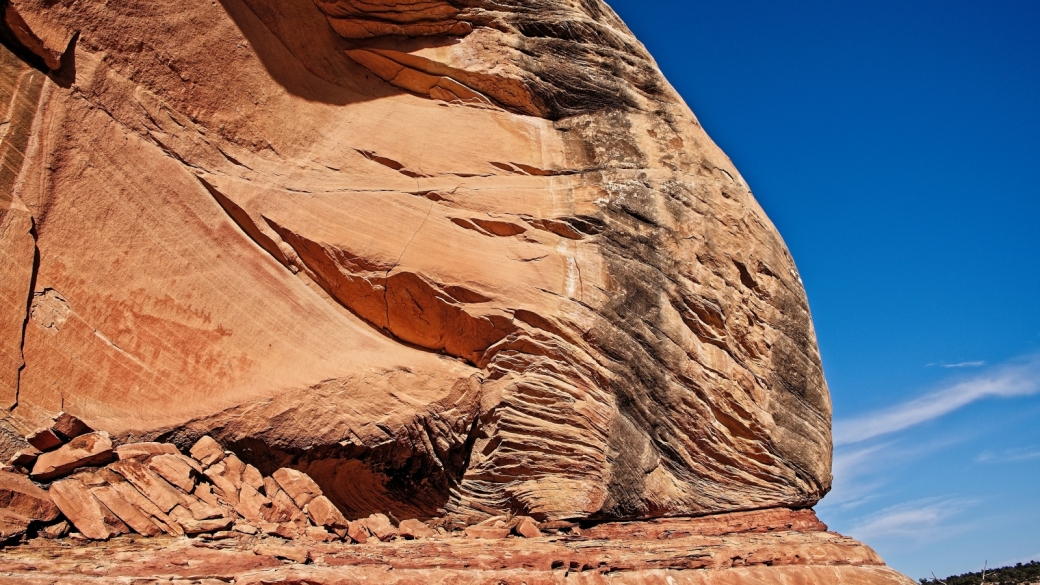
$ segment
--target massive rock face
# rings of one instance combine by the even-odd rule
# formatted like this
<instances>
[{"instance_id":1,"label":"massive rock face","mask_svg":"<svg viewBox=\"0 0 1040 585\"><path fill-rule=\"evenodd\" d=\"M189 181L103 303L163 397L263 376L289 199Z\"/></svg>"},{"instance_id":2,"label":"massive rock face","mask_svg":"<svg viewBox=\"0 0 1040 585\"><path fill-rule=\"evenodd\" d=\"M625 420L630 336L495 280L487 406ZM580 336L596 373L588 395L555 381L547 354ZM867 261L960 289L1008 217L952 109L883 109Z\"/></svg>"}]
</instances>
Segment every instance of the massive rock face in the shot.
<instances>
[{"instance_id":1,"label":"massive rock face","mask_svg":"<svg viewBox=\"0 0 1040 585\"><path fill-rule=\"evenodd\" d=\"M830 487L830 404L805 295L791 256L739 173L710 139L625 25L601 0L219 0L111 0L8 0L0 54L0 159L0 401L8 413L0 423L0 449L6 457L23 446L19 440L61 410L73 413L117 441L167 439L185 447L207 433L267 474L286 466L307 472L349 518L385 511L401 517L482 517L508 512L553 519L633 519L813 505Z\"/></svg>"}]
</instances>

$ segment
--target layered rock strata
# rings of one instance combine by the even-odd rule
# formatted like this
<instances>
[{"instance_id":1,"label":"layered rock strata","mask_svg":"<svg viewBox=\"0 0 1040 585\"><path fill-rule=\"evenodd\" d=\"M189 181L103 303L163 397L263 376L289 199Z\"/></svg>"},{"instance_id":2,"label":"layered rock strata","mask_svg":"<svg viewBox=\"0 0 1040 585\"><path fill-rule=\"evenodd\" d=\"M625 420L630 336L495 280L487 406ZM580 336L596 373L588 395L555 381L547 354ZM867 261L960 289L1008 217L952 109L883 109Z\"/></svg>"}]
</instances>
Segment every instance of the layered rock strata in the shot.
<instances>
[{"instance_id":1,"label":"layered rock strata","mask_svg":"<svg viewBox=\"0 0 1040 585\"><path fill-rule=\"evenodd\" d=\"M804 291L786 247L727 157L715 146L624 24L602 2L379 2L279 0L151 1L9 0L5 6L2 157L3 329L0 370L5 455L26 446L16 439L64 409L121 440L164 439L185 447L209 433L267 475L284 466L306 471L345 514L360 517L382 510L403 517L455 517L464 522L512 512L548 520L642 518L814 504L830 486L830 407Z\"/></svg>"},{"instance_id":2,"label":"layered rock strata","mask_svg":"<svg viewBox=\"0 0 1040 585\"><path fill-rule=\"evenodd\" d=\"M458 533L436 535L416 540L371 541L363 546L321 542L302 537L290 543L272 536L220 533L206 539L171 538L143 539L114 538L103 548L43 540L33 541L30 546L6 550L0 561L0 584L13 584L162 582L166 583L309 584L333 585L363 582L399 584L442 583L554 584L583 583L738 585L808 583L909 585L912 581L887 568L867 546L826 531L810 513L775 510L694 519L604 524L589 530L577 528L562 535L498 539L474 538Z\"/></svg>"}]
</instances>

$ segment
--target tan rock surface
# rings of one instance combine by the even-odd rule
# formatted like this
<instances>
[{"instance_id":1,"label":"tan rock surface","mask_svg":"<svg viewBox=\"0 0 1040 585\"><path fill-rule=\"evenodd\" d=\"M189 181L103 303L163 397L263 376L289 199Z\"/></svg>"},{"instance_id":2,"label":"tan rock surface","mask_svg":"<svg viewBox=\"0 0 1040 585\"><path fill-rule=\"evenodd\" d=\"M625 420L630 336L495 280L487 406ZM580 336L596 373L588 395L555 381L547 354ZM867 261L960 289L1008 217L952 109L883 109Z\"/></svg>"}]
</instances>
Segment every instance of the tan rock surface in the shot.
<instances>
[{"instance_id":1,"label":"tan rock surface","mask_svg":"<svg viewBox=\"0 0 1040 585\"><path fill-rule=\"evenodd\" d=\"M367 582L406 584L442 583L497 584L597 584L601 583L730 585L772 584L909 585L912 581L885 567L871 549L850 539L816 529L797 528L820 525L801 513L777 510L740 515L734 519L723 517L600 525L598 530L613 537L550 537L486 540L447 535L382 543L372 540L362 546L302 539L289 544L279 539L228 534L211 541L167 538L149 539L114 539L101 548L90 546L57 546L45 540L7 551L0 558L0 583L51 583L60 577L63 583L112 583L153 579L183 584L209 578L223 582L328 585ZM735 524L745 528L729 532Z\"/></svg>"},{"instance_id":2,"label":"tan rock surface","mask_svg":"<svg viewBox=\"0 0 1040 585\"><path fill-rule=\"evenodd\" d=\"M81 467L104 465L116 459L112 442L107 432L102 431L79 436L55 450L44 453L38 457L32 469L31 476L38 481L48 481L64 476Z\"/></svg>"},{"instance_id":3,"label":"tan rock surface","mask_svg":"<svg viewBox=\"0 0 1040 585\"><path fill-rule=\"evenodd\" d=\"M788 527L760 533L761 521L726 514L724 536L705 536L703 522L674 539L625 532L661 524L604 522L813 506L831 487L830 404L803 285L785 245L730 161L714 144L629 30L601 0L363 2L356 0L110 0L9 0L0 29L0 380L0 453L5 461L26 444L17 438L56 425L63 411L123 443L173 442L200 463L198 469L157 447L127 448L109 468L57 481L48 488L57 505L85 537L104 539L139 528L215 539L109 545L143 559L134 564L90 558L83 573L59 559L37 564L61 574L162 577L191 579L233 575L237 582L344 582L355 577L390 582L511 582L525 571L544 582L600 582L610 566L630 581L905 583L869 550L790 513ZM325 540L304 511L319 500L336 529L386 555L373 563L346 543L314 543L304 556L278 554L263 534ZM39 440L41 480L99 461L66 457L89 433L62 447ZM400 542L395 518L434 519L456 536ZM0 574L27 576L14 559ZM99 497L128 517L129 527Z\"/></svg>"},{"instance_id":4,"label":"tan rock surface","mask_svg":"<svg viewBox=\"0 0 1040 585\"><path fill-rule=\"evenodd\" d=\"M85 537L96 540L104 540L116 535L129 533L130 529L106 506L94 496L89 488L76 478L59 480L49 487L49 495L61 511Z\"/></svg>"},{"instance_id":5,"label":"tan rock surface","mask_svg":"<svg viewBox=\"0 0 1040 585\"><path fill-rule=\"evenodd\" d=\"M34 520L49 522L58 518L58 509L51 500L50 496L26 477L21 475L0 471L0 509Z\"/></svg>"},{"instance_id":6,"label":"tan rock surface","mask_svg":"<svg viewBox=\"0 0 1040 585\"><path fill-rule=\"evenodd\" d=\"M65 61L41 83L23 158L11 188L31 217L38 261L21 319L25 324L12 427L29 429L63 409L119 437L168 437L184 446L211 431L224 448L249 447L249 461L267 472L289 464L308 473L351 518L382 510L407 517L517 510L540 518L654 517L777 505L812 505L829 487L829 405L804 293L788 251L728 159L716 148L628 30L604 4L540 0L525 6L482 2L372 5L345 1L234 0L167 4L130 0L98 4L20 0L15 8L48 52L63 51Z\"/></svg>"}]
</instances>

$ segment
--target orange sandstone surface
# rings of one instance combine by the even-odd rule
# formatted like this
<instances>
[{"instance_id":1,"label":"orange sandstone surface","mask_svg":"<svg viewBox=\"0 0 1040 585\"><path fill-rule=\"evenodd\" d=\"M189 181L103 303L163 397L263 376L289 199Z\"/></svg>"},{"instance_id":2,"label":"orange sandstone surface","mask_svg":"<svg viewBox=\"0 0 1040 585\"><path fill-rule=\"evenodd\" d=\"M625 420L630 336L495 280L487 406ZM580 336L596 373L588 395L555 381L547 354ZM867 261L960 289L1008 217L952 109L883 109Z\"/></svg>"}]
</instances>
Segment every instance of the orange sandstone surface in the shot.
<instances>
[{"instance_id":1,"label":"orange sandstone surface","mask_svg":"<svg viewBox=\"0 0 1040 585\"><path fill-rule=\"evenodd\" d=\"M275 583L422 582L905 583L868 548L814 524L791 529L831 487L831 406L805 294L792 257L746 184L621 20L600 0L6 0L0 35L0 453L11 466L0 487L37 515L2 509L0 534L21 543L2 551L0 581L54 583L96 578Z\"/></svg>"}]
</instances>

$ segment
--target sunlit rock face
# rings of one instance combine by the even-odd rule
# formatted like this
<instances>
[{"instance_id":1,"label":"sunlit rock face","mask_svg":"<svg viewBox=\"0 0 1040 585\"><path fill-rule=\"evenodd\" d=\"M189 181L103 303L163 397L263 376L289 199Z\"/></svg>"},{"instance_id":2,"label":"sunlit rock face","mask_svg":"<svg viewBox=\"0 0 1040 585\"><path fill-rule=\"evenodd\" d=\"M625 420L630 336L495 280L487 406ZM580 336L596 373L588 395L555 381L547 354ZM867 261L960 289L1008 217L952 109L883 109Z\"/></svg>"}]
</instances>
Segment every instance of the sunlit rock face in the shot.
<instances>
[{"instance_id":1,"label":"sunlit rock face","mask_svg":"<svg viewBox=\"0 0 1040 585\"><path fill-rule=\"evenodd\" d=\"M0 59L0 109L3 113L0 180L0 400L9 412L0 423L0 447L7 456L39 422L67 410L119 439L164 439L185 446L207 433L267 474L284 465L306 471L349 518L388 511L402 518L445 516L474 518L508 512L552 519L639 519L813 504L830 488L830 404L803 286L787 248L741 178L621 20L600 0L401 0L110 0L9 0Z\"/></svg>"}]
</instances>

